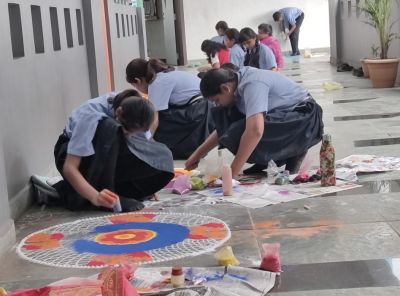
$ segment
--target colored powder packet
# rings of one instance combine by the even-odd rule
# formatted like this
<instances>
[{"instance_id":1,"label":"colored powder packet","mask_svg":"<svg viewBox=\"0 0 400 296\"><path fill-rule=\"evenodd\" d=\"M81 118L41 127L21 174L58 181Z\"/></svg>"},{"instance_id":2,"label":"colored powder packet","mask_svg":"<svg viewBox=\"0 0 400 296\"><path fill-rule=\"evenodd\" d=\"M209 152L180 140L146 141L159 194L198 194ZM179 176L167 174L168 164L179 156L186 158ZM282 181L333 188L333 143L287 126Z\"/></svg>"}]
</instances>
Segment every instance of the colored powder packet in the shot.
<instances>
[{"instance_id":1,"label":"colored powder packet","mask_svg":"<svg viewBox=\"0 0 400 296\"><path fill-rule=\"evenodd\" d=\"M264 244L262 245L263 251L264 252L260 268L261 269L266 271L280 273L281 271L281 264L279 252L280 250L280 245L279 243L275 243L273 244Z\"/></svg>"},{"instance_id":2,"label":"colored powder packet","mask_svg":"<svg viewBox=\"0 0 400 296\"><path fill-rule=\"evenodd\" d=\"M222 248L215 254L215 258L217 259L219 265L222 266L235 265L239 265L240 263L234 254L231 246L226 246Z\"/></svg>"}]
</instances>

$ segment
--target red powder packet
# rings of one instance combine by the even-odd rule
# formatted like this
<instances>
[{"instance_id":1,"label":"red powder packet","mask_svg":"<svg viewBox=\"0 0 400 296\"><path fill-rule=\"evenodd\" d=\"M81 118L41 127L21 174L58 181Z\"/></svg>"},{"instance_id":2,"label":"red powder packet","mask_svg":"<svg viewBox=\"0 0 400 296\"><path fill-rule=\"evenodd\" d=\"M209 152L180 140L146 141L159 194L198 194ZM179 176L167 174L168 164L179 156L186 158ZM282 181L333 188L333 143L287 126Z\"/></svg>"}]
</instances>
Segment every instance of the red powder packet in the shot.
<instances>
[{"instance_id":1,"label":"red powder packet","mask_svg":"<svg viewBox=\"0 0 400 296\"><path fill-rule=\"evenodd\" d=\"M260 267L260 269L271 272L275 272L277 273L281 272L281 265L279 252L280 250L280 245L279 243L275 243L273 244L264 244L262 245L263 251L263 256L262 261Z\"/></svg>"}]
</instances>

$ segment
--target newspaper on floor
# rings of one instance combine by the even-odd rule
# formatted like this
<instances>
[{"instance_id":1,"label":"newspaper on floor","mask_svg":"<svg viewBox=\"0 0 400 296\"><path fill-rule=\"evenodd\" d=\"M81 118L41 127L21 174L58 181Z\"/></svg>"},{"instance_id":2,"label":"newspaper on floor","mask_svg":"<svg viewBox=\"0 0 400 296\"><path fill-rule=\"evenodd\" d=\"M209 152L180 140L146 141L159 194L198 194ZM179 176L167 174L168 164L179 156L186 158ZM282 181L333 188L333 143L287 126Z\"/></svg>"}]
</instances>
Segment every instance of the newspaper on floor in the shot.
<instances>
[{"instance_id":1,"label":"newspaper on floor","mask_svg":"<svg viewBox=\"0 0 400 296\"><path fill-rule=\"evenodd\" d=\"M237 296L241 295L252 296L259 296L264 295L274 287L276 274L269 272L260 270L241 267L230 267L190 268L184 268L186 283L186 289L194 291L199 295L216 296ZM135 279L131 282L140 294L155 294L165 292L173 291L174 289L170 283L170 272L171 268L139 268L135 274ZM176 295L192 295L190 294L182 294L183 291L176 291ZM200 293L199 287L208 287Z\"/></svg>"},{"instance_id":2,"label":"newspaper on floor","mask_svg":"<svg viewBox=\"0 0 400 296\"><path fill-rule=\"evenodd\" d=\"M379 172L396 171L400 170L400 158L396 157L389 157L370 155L352 155L347 157L336 162L336 174L337 178L350 181L358 181L357 173L370 173Z\"/></svg>"},{"instance_id":3,"label":"newspaper on floor","mask_svg":"<svg viewBox=\"0 0 400 296\"><path fill-rule=\"evenodd\" d=\"M210 198L222 198L224 201L255 209L280 203L303 199L310 197L320 196L361 187L360 185L349 182L338 180L336 186L326 187L321 186L320 182L315 182L296 184L290 184L282 186L274 185L269 185L265 183L262 183L250 186L239 186L235 188L232 196L227 197L223 197L222 190L214 189L209 189L198 192Z\"/></svg>"}]
</instances>

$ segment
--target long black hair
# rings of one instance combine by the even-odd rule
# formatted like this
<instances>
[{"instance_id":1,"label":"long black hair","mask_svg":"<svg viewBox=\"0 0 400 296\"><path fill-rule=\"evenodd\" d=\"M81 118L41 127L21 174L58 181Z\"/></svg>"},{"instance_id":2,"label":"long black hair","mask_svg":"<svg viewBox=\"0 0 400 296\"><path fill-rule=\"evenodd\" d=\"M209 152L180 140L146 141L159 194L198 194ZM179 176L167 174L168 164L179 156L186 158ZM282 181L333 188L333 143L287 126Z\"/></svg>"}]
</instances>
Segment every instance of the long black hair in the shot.
<instances>
[{"instance_id":1,"label":"long black hair","mask_svg":"<svg viewBox=\"0 0 400 296\"><path fill-rule=\"evenodd\" d=\"M119 93L114 97L109 99L109 102L114 110L115 113L119 107L120 109L121 107L118 119L121 124L125 129L129 131L134 130L148 130L150 126L154 120L155 114L155 110L153 104L148 100L141 97L137 91L132 89L128 89Z\"/></svg>"},{"instance_id":2,"label":"long black hair","mask_svg":"<svg viewBox=\"0 0 400 296\"><path fill-rule=\"evenodd\" d=\"M215 28L218 32L218 30L223 30L225 33L227 29L228 31L228 24L224 21L220 21L216 24Z\"/></svg>"},{"instance_id":3,"label":"long black hair","mask_svg":"<svg viewBox=\"0 0 400 296\"><path fill-rule=\"evenodd\" d=\"M235 40L235 44L240 44L240 42L239 38L240 34L238 30L235 28L231 28L226 31L225 36L230 40Z\"/></svg>"},{"instance_id":4,"label":"long black hair","mask_svg":"<svg viewBox=\"0 0 400 296\"><path fill-rule=\"evenodd\" d=\"M146 83L151 83L154 79L157 73L164 72L170 72L176 69L172 66L168 65L164 63L158 59L154 59L146 60L139 58L133 60L127 65L126 70L126 79L128 83L133 83L137 79L145 79Z\"/></svg>"},{"instance_id":5,"label":"long black hair","mask_svg":"<svg viewBox=\"0 0 400 296\"><path fill-rule=\"evenodd\" d=\"M219 50L223 49L227 50L227 47L223 44L209 40L205 40L202 42L201 49L204 52L204 54L205 52L208 59L208 62L211 63L211 58L216 56L215 55L218 53Z\"/></svg>"},{"instance_id":6,"label":"long black hair","mask_svg":"<svg viewBox=\"0 0 400 296\"><path fill-rule=\"evenodd\" d=\"M247 27L243 28L240 32L240 36L239 38L241 43L245 42L251 39L256 39L256 41L255 48L251 49L246 49L246 54L244 64L246 66L251 66L256 68L260 68L259 62L260 56L260 45L258 40L257 39L257 34L251 28Z\"/></svg>"},{"instance_id":7,"label":"long black hair","mask_svg":"<svg viewBox=\"0 0 400 296\"><path fill-rule=\"evenodd\" d=\"M221 89L220 90L221 85L230 82L236 82L237 84L238 79L235 72L239 69L235 65L230 66L229 63L218 69L212 69L206 72L206 73L202 79L200 84L200 88L202 95L206 98L214 96L220 93Z\"/></svg>"},{"instance_id":8,"label":"long black hair","mask_svg":"<svg viewBox=\"0 0 400 296\"><path fill-rule=\"evenodd\" d=\"M273 29L271 25L269 24L263 23L258 26L258 30L265 34L268 34L269 36L273 36Z\"/></svg>"},{"instance_id":9,"label":"long black hair","mask_svg":"<svg viewBox=\"0 0 400 296\"><path fill-rule=\"evenodd\" d=\"M244 27L240 32L239 37L239 41L242 43L250 39L257 39L257 35L254 30L248 27Z\"/></svg>"}]
</instances>

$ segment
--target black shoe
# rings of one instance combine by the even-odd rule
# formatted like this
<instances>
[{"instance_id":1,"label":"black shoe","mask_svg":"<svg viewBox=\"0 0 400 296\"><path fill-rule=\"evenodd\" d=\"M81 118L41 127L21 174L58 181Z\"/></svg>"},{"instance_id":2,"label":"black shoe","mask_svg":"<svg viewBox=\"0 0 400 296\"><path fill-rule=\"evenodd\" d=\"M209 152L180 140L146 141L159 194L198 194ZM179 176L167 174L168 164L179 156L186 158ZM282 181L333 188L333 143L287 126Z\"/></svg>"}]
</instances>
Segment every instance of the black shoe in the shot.
<instances>
[{"instance_id":1,"label":"black shoe","mask_svg":"<svg viewBox=\"0 0 400 296\"><path fill-rule=\"evenodd\" d=\"M362 69L363 68L359 68L357 69L353 69L353 76L360 77L364 77L364 73Z\"/></svg>"},{"instance_id":2,"label":"black shoe","mask_svg":"<svg viewBox=\"0 0 400 296\"><path fill-rule=\"evenodd\" d=\"M141 210L144 208L144 204L136 199L123 197L119 196L120 201L122 210L122 212L132 212Z\"/></svg>"},{"instance_id":3,"label":"black shoe","mask_svg":"<svg viewBox=\"0 0 400 296\"><path fill-rule=\"evenodd\" d=\"M61 202L61 198L58 192L53 186L55 184L63 178L58 177L52 178L36 175L34 175L30 178L34 188L34 195L36 203L40 205L59 205Z\"/></svg>"},{"instance_id":4,"label":"black shoe","mask_svg":"<svg viewBox=\"0 0 400 296\"><path fill-rule=\"evenodd\" d=\"M346 63L342 64L337 67L337 72L349 72L353 70L353 67L349 65Z\"/></svg>"},{"instance_id":5,"label":"black shoe","mask_svg":"<svg viewBox=\"0 0 400 296\"><path fill-rule=\"evenodd\" d=\"M268 166L267 165L255 164L253 166L247 169L243 170L243 174L245 175L249 175L256 174L264 173L264 170L267 169Z\"/></svg>"}]
</instances>

